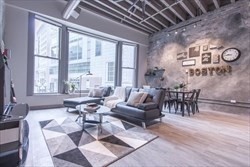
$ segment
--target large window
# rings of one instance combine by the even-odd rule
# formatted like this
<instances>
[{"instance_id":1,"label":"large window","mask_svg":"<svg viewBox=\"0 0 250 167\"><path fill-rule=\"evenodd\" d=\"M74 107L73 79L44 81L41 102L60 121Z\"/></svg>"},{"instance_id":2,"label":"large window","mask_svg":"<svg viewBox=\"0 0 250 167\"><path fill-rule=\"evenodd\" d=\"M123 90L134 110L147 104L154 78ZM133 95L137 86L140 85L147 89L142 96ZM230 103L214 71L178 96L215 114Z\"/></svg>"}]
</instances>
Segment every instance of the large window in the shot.
<instances>
[{"instance_id":1,"label":"large window","mask_svg":"<svg viewBox=\"0 0 250 167\"><path fill-rule=\"evenodd\" d=\"M58 92L58 75L59 61L60 55L59 57L60 43L59 41L60 37L60 27L45 22L37 19L35 19L35 32L34 55L34 60L35 64L34 68L34 93L54 93Z\"/></svg>"},{"instance_id":2,"label":"large window","mask_svg":"<svg viewBox=\"0 0 250 167\"><path fill-rule=\"evenodd\" d=\"M137 47L134 45L99 36L71 28L57 22L32 14L29 14L29 46L28 73L27 95L40 94L50 94L63 93L65 81L76 84L76 91L83 90L99 86L136 86L136 51Z\"/></svg>"},{"instance_id":3,"label":"large window","mask_svg":"<svg viewBox=\"0 0 250 167\"><path fill-rule=\"evenodd\" d=\"M111 62L115 62L116 54L116 44L117 43L99 39L71 31L69 31L69 48L68 71L68 78L70 82L74 82L77 90L83 89L87 89L93 87L108 85L113 87L114 85L115 72L114 74L115 65L114 63L107 66L106 64ZM85 75L89 73L89 72L93 75ZM71 56L73 52L75 56ZM106 71L109 71L107 76ZM103 45L103 50L102 48Z\"/></svg>"},{"instance_id":4,"label":"large window","mask_svg":"<svg viewBox=\"0 0 250 167\"><path fill-rule=\"evenodd\" d=\"M135 82L136 66L136 47L135 45L131 45L123 44L122 47L122 82L122 86L135 86Z\"/></svg>"}]
</instances>

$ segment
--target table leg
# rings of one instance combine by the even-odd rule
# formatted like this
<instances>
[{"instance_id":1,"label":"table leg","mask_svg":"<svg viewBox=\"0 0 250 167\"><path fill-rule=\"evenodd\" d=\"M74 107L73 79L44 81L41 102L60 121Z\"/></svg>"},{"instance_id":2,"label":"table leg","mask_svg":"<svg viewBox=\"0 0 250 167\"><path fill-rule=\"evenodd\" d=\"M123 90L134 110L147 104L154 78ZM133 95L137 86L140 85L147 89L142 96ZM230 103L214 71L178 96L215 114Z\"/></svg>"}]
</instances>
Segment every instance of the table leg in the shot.
<instances>
[{"instance_id":1,"label":"table leg","mask_svg":"<svg viewBox=\"0 0 250 167\"><path fill-rule=\"evenodd\" d=\"M181 108L182 116L184 116L184 105L185 93L182 93L182 99Z\"/></svg>"},{"instance_id":2,"label":"table leg","mask_svg":"<svg viewBox=\"0 0 250 167\"><path fill-rule=\"evenodd\" d=\"M102 126L103 118L103 114L99 114L99 120L100 124L99 122L100 133L102 133Z\"/></svg>"},{"instance_id":3,"label":"table leg","mask_svg":"<svg viewBox=\"0 0 250 167\"><path fill-rule=\"evenodd\" d=\"M85 125L86 117L86 113L83 112L82 115L82 123L83 129L85 129Z\"/></svg>"}]
</instances>

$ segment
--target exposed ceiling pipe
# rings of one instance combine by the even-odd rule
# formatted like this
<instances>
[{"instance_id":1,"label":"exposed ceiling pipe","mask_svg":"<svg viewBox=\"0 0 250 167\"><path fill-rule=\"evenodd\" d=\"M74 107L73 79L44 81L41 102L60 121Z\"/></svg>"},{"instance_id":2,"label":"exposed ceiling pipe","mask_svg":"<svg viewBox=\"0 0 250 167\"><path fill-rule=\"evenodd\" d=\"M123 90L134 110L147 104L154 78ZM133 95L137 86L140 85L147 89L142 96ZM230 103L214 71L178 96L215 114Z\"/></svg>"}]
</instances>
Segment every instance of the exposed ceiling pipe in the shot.
<instances>
[{"instance_id":1,"label":"exposed ceiling pipe","mask_svg":"<svg viewBox=\"0 0 250 167\"><path fill-rule=\"evenodd\" d=\"M76 19L79 15L80 13L80 11L77 7L81 1L82 0L69 0L64 10L62 15L64 19L68 19L71 15L72 16ZM77 9L75 12L76 7Z\"/></svg>"}]
</instances>

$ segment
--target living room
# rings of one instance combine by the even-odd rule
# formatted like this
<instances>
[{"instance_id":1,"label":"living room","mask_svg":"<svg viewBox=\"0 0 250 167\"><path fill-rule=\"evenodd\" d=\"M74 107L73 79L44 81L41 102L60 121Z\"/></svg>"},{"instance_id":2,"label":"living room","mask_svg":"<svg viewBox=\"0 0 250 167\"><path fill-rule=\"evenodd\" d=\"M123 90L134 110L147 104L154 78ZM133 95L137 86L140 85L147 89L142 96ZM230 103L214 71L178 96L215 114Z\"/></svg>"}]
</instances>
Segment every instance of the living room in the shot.
<instances>
[{"instance_id":1,"label":"living room","mask_svg":"<svg viewBox=\"0 0 250 167\"><path fill-rule=\"evenodd\" d=\"M69 13L69 8L73 1L53 0L46 1L34 0L6 0L1 2L1 49L6 51L4 87L0 97L4 100L2 108L6 108L14 92L17 104L25 103L29 105L29 113L25 119L29 125L29 148L24 166L166 166L250 166L249 136L250 92L250 59L249 55L250 33L249 0L182 0L178 1L166 0L148 1L144 0L134 1L129 0L91 1L79 1ZM95 145L86 145L76 148L82 153L69 152L76 149L74 144L65 144L69 139L51 140L63 136L59 133L52 134L45 127L49 128L48 123L42 127L41 122L50 120L63 121L71 119L71 124L78 123L80 127L85 126L79 121L74 120L80 115L71 108L72 112L66 112L65 99L70 99L87 97L91 88L97 86L110 86L112 90L109 96L114 95L118 87L154 88L158 91L164 90L166 95L170 93L177 94L200 88L201 92L198 100L199 111L189 112L186 104L176 109L176 103L164 105L160 102L161 115L146 124L146 129L139 120L115 115L103 116L104 122L110 119L116 122L116 131L121 124L135 128L133 132L126 129L124 133L138 139L138 134L144 136L145 141L125 148L124 143L131 141L128 136L116 135L126 151L116 151L122 148L108 148L107 141L95 141ZM73 154L84 158L66 159L71 156L62 156L63 151ZM102 125L102 132L105 137L105 128L109 126ZM43 50L45 40L49 45ZM14 84L14 90L11 89L11 80ZM99 132L97 126L90 126ZM92 134L86 130L94 138L98 136ZM95 149L100 151L91 151L90 147ZM181 84L185 87L179 90ZM46 134L51 135L47 139Z\"/></svg>"}]
</instances>

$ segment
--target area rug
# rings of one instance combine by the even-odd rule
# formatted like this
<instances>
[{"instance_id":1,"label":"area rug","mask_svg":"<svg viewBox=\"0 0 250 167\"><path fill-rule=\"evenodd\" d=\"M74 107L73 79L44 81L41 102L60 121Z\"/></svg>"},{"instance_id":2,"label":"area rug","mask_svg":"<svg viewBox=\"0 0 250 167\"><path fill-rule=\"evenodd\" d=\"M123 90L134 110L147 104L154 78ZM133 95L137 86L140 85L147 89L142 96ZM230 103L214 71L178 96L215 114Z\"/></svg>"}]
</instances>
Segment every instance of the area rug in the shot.
<instances>
[{"instance_id":1,"label":"area rug","mask_svg":"<svg viewBox=\"0 0 250 167\"><path fill-rule=\"evenodd\" d=\"M76 123L74 119L69 117L43 121L40 122L41 128L53 161L55 167L70 167L78 167L82 166L86 167L97 166L106 166L127 155L137 149L143 146L158 137L150 133L149 131L137 126L113 117L109 116L104 116L103 120L102 129L101 133L97 125L85 124L85 128L83 131L82 124Z\"/></svg>"}]
</instances>

